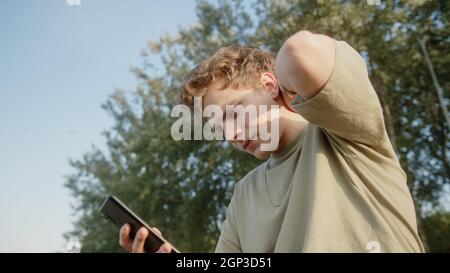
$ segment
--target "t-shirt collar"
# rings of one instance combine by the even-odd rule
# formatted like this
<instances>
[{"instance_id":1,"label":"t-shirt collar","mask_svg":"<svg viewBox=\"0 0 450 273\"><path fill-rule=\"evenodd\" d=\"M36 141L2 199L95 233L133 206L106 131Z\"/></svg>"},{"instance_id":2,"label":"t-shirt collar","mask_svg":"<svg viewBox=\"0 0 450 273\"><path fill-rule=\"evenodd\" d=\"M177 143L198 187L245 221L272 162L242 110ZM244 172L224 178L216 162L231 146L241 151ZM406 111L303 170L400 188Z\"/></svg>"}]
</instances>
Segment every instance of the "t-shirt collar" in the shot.
<instances>
[{"instance_id":1,"label":"t-shirt collar","mask_svg":"<svg viewBox=\"0 0 450 273\"><path fill-rule=\"evenodd\" d=\"M294 139L283 148L275 153L272 153L267 162L267 164L268 168L272 168L278 165L287 159L295 150L303 145L303 141L306 128L306 126L305 126Z\"/></svg>"}]
</instances>

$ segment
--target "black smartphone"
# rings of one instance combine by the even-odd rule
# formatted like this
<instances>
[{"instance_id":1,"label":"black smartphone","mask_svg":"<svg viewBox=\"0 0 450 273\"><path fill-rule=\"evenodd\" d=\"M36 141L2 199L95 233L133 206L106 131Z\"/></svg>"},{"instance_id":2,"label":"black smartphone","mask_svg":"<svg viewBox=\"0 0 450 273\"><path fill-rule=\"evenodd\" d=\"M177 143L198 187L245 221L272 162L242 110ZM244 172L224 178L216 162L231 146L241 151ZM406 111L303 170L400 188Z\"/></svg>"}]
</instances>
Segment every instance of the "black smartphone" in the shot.
<instances>
[{"instance_id":1,"label":"black smartphone","mask_svg":"<svg viewBox=\"0 0 450 273\"><path fill-rule=\"evenodd\" d=\"M141 219L126 206L116 197L110 194L104 201L100 208L100 212L105 218L116 226L120 229L125 223L129 224L131 228L130 234L130 238L134 239L136 232L142 227L148 228L149 235L145 241L144 248L145 252L149 253L153 253L157 251L161 245L167 242L163 237L159 235L146 223ZM171 253L179 253L179 251L172 246L172 250Z\"/></svg>"}]
</instances>

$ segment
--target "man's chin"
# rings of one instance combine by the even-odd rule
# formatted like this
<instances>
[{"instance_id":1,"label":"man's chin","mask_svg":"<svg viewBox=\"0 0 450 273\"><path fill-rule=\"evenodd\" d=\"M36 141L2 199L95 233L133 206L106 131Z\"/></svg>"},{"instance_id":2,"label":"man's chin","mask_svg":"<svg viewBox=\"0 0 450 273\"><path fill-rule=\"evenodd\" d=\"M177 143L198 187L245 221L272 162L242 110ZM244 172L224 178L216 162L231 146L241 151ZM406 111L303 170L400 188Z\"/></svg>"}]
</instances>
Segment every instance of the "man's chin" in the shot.
<instances>
[{"instance_id":1,"label":"man's chin","mask_svg":"<svg viewBox=\"0 0 450 273\"><path fill-rule=\"evenodd\" d=\"M264 152L257 150L259 151L256 151L252 153L251 154L257 158L261 160L264 160L270 157L270 155L274 152L268 151L264 151Z\"/></svg>"},{"instance_id":2,"label":"man's chin","mask_svg":"<svg viewBox=\"0 0 450 273\"><path fill-rule=\"evenodd\" d=\"M234 146L239 150L246 153L250 154L259 159L262 160L268 159L272 153L274 153L276 150L277 149L265 151L261 151L261 146L263 146L259 143L255 146L257 146L253 151L249 150L245 150L239 147Z\"/></svg>"}]
</instances>

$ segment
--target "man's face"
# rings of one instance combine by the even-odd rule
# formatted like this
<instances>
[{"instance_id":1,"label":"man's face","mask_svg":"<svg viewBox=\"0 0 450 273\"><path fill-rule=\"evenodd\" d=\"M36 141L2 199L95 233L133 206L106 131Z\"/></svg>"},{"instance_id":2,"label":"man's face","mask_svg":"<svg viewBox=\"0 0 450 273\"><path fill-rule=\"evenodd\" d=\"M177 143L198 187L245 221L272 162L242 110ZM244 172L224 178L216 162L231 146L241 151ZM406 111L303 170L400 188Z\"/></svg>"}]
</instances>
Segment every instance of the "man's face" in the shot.
<instances>
[{"instance_id":1,"label":"man's face","mask_svg":"<svg viewBox=\"0 0 450 273\"><path fill-rule=\"evenodd\" d=\"M226 139L235 147L240 150L253 155L260 159L265 159L281 148L278 144L283 135L285 128L283 127L282 120L283 111L280 107L286 105L278 89L278 84L274 76L269 73L264 73L261 77L262 87L258 88L234 88L230 86L221 90L222 82L214 82L208 89L203 99L203 103L205 107L209 105L217 105L222 108L224 115L222 119L221 125L225 133ZM244 119L238 120L239 119L235 109L256 109L255 115L243 115ZM261 128L266 128L270 136L270 140L268 137ZM267 149L268 145L273 148Z\"/></svg>"}]
</instances>

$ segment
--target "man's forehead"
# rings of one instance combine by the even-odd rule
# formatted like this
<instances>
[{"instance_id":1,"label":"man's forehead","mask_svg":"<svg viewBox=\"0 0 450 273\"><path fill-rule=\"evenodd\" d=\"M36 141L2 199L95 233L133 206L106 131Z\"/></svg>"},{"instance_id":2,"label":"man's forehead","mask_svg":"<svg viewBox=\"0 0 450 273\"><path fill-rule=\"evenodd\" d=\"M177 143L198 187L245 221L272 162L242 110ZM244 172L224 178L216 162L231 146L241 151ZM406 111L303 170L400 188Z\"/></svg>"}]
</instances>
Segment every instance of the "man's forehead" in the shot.
<instances>
[{"instance_id":1,"label":"man's forehead","mask_svg":"<svg viewBox=\"0 0 450 273\"><path fill-rule=\"evenodd\" d=\"M233 103L235 98L238 94L234 90L222 89L222 90L218 88L217 89L209 88L206 94L203 98L203 102L204 106L211 105L217 105L221 106Z\"/></svg>"}]
</instances>

